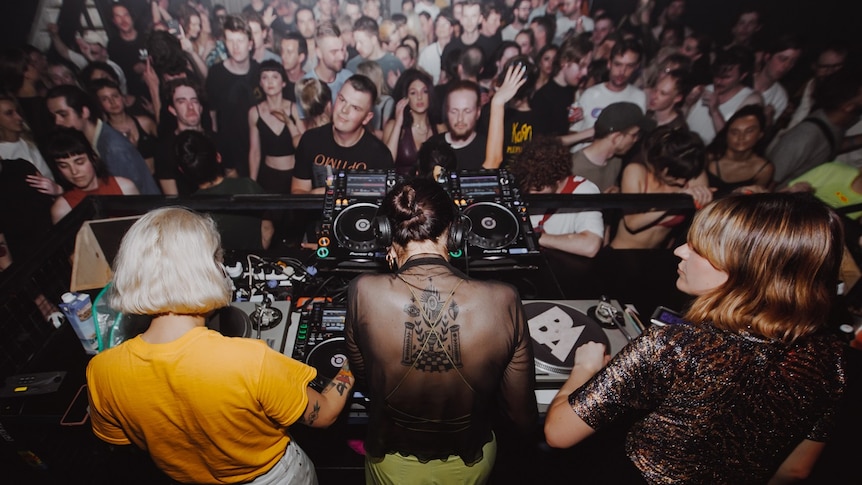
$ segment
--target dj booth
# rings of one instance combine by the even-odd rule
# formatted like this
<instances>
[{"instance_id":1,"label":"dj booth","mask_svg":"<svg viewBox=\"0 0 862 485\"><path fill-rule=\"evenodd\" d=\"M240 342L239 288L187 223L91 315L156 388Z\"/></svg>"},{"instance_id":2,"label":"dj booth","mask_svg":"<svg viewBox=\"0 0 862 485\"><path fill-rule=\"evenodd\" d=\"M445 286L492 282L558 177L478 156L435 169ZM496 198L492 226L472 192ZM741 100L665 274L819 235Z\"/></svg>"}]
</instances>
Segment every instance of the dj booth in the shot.
<instances>
[{"instance_id":1,"label":"dj booth","mask_svg":"<svg viewBox=\"0 0 862 485\"><path fill-rule=\"evenodd\" d=\"M391 172L371 172L359 174L336 174L324 197L242 196L175 199L151 196L89 198L57 225L40 250L43 259L17 263L0 278L0 378L34 384L24 393L0 398L0 434L5 438L0 454L12 470L31 483L95 472L108 484L116 473L152 484L164 479L140 456L118 457L117 452L105 449L91 433L82 408L84 372L88 358L67 323L56 329L46 321L34 303L40 295L56 304L73 279L76 235L85 224L93 233L100 254L109 264L128 225L95 222L109 218L139 215L159 206L180 205L204 212L254 214L269 210L295 214L295 221L310 221L311 225L297 225L297 238L316 244L316 249L304 249L295 244L255 254L226 248L225 265L234 285L234 303L214 313L207 325L227 335L264 340L271 348L315 366L322 375L334 375L345 358L343 332L347 283L359 273L385 271L384 252L373 233L374 218L383 196L397 182ZM677 260L669 250L641 251L604 250L593 259L540 249L528 216L528 207L603 210L691 209L691 198L679 195L527 196L519 192L510 174L503 170L450 174L441 182L470 227L463 247L450 253L452 263L472 278L500 280L514 285L521 294L534 343L538 401L546 405L570 372L576 347L588 341L604 342L614 354L640 333L657 304L680 309L688 299L674 288ZM362 467L361 456L352 451L363 436L367 398L359 391L337 424L328 430L291 429L300 444L308 451L321 473L321 483L353 483L352 478L338 479L341 469L351 477ZM126 339L146 329L147 319L136 319L121 330ZM86 289L93 299L102 287Z\"/></svg>"}]
</instances>

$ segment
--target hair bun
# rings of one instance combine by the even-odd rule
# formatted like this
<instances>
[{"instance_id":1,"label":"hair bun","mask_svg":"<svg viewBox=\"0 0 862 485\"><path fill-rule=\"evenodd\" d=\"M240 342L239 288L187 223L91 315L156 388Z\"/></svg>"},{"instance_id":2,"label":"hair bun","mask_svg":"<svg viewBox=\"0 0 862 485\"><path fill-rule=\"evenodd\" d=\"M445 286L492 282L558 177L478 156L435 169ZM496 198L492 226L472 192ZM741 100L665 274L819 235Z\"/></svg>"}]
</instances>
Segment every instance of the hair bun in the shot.
<instances>
[{"instance_id":1,"label":"hair bun","mask_svg":"<svg viewBox=\"0 0 862 485\"><path fill-rule=\"evenodd\" d=\"M408 185L403 187L401 193L394 198L394 205L395 212L394 217L396 224L406 228L418 227L423 225L426 221L426 217L422 208L418 206L416 198L416 190L412 187Z\"/></svg>"}]
</instances>

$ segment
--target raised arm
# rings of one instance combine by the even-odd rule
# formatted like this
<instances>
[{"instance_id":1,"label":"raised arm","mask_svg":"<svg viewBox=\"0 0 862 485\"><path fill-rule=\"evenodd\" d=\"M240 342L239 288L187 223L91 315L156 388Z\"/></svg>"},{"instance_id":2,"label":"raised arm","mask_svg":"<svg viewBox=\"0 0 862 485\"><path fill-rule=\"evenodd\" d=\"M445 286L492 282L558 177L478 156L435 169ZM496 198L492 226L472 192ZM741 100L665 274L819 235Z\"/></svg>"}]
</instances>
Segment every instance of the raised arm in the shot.
<instances>
[{"instance_id":1,"label":"raised arm","mask_svg":"<svg viewBox=\"0 0 862 485\"><path fill-rule=\"evenodd\" d=\"M405 97L398 101L396 105L394 118L386 122L383 133L383 140L389 149L394 160L397 157L398 145L404 120L404 111L409 101L409 99Z\"/></svg>"},{"instance_id":2,"label":"raised arm","mask_svg":"<svg viewBox=\"0 0 862 485\"><path fill-rule=\"evenodd\" d=\"M491 169L499 168L503 161L505 106L515 95L520 87L526 82L526 65L511 66L506 73L503 83L496 91L491 101L487 140L486 145L486 156L482 168Z\"/></svg>"}]
</instances>

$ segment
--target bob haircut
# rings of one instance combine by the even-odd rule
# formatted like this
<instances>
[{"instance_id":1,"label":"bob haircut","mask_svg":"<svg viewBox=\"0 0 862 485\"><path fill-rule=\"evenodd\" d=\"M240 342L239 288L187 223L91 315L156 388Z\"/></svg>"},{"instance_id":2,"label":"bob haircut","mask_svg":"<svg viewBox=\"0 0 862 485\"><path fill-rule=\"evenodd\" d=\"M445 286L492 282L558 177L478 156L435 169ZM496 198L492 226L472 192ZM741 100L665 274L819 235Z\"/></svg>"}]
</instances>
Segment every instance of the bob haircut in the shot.
<instances>
[{"instance_id":1,"label":"bob haircut","mask_svg":"<svg viewBox=\"0 0 862 485\"><path fill-rule=\"evenodd\" d=\"M839 216L809 194L768 193L764 194L732 196L718 200L697 213L687 238L691 249L709 261L715 268L728 274L727 282L695 299L685 316L691 322L710 322L719 328L735 332L749 330L756 335L789 343L817 331L825 322L836 290L843 246L843 231Z\"/></svg>"},{"instance_id":2,"label":"bob haircut","mask_svg":"<svg viewBox=\"0 0 862 485\"><path fill-rule=\"evenodd\" d=\"M263 61L259 64L258 83L260 83L260 80L264 72L274 72L280 75L283 81L288 81L286 73L281 63L271 59Z\"/></svg>"},{"instance_id":3,"label":"bob haircut","mask_svg":"<svg viewBox=\"0 0 862 485\"><path fill-rule=\"evenodd\" d=\"M86 154L93 166L97 178L105 183L110 175L105 165L83 133L73 128L57 127L47 136L42 152L46 160L56 169L58 160ZM67 189L74 186L62 176L58 182Z\"/></svg>"},{"instance_id":4,"label":"bob haircut","mask_svg":"<svg viewBox=\"0 0 862 485\"><path fill-rule=\"evenodd\" d=\"M229 304L231 292L229 283L220 265L221 254L220 237L214 222L210 217L177 207L167 207L151 211L135 222L123 238L114 265L113 292L110 303L113 308L124 313L150 315L170 313L184 315L201 315Z\"/></svg>"},{"instance_id":5,"label":"bob haircut","mask_svg":"<svg viewBox=\"0 0 862 485\"><path fill-rule=\"evenodd\" d=\"M389 220L392 230L392 243L405 247L410 241L424 241L429 240L437 242L439 237L446 233L455 218L456 209L445 190L434 180L423 178L418 178L396 184L384 199L378 214L384 216Z\"/></svg>"}]
</instances>

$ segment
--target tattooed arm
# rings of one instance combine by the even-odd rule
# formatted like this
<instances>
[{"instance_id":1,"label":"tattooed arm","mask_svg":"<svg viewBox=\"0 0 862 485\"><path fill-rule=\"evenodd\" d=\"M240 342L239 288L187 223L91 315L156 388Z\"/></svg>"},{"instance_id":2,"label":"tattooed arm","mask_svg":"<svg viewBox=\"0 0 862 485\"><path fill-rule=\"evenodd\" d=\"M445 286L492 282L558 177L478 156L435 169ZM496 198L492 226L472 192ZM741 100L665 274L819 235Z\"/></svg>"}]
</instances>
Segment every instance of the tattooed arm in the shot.
<instances>
[{"instance_id":1,"label":"tattooed arm","mask_svg":"<svg viewBox=\"0 0 862 485\"><path fill-rule=\"evenodd\" d=\"M306 389L309 399L305 412L298 422L308 426L325 428L334 423L346 403L355 382L355 378L349 368L349 364L346 362L335 377L319 392L310 387Z\"/></svg>"}]
</instances>

